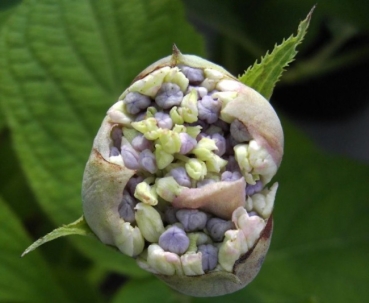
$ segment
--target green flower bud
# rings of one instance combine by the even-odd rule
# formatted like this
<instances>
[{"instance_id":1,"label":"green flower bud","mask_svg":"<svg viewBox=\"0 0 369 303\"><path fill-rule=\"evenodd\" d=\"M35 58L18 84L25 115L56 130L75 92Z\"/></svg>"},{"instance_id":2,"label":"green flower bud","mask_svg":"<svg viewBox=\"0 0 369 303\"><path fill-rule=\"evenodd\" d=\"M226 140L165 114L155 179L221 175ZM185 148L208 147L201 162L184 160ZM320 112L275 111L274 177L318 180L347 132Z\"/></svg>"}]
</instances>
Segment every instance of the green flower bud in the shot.
<instances>
[{"instance_id":1,"label":"green flower bud","mask_svg":"<svg viewBox=\"0 0 369 303\"><path fill-rule=\"evenodd\" d=\"M138 203L135 208L136 210L135 218L137 223L137 225L141 232L144 238L148 241L152 243L158 242L160 235L165 231L161 217L158 211L153 207L144 203Z\"/></svg>"},{"instance_id":2,"label":"green flower bud","mask_svg":"<svg viewBox=\"0 0 369 303\"><path fill-rule=\"evenodd\" d=\"M193 158L189 159L185 165L185 168L189 176L195 180L202 180L207 173L207 170L206 165L203 161L196 159Z\"/></svg>"},{"instance_id":3,"label":"green flower bud","mask_svg":"<svg viewBox=\"0 0 369 303\"><path fill-rule=\"evenodd\" d=\"M153 206L158 204L158 198L157 196L155 187L151 187L149 184L145 182L140 182L142 183L137 184L134 194L135 197L142 202Z\"/></svg>"}]
</instances>

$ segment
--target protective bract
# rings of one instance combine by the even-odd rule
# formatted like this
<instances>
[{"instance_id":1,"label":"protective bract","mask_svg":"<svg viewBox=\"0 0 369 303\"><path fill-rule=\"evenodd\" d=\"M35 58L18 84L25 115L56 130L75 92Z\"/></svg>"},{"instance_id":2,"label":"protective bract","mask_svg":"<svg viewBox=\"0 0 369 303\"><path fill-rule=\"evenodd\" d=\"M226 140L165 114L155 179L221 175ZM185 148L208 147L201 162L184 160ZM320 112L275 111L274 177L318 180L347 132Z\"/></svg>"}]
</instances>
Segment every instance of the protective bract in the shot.
<instances>
[{"instance_id":1,"label":"protective bract","mask_svg":"<svg viewBox=\"0 0 369 303\"><path fill-rule=\"evenodd\" d=\"M243 84L221 67L193 55L182 55L175 46L173 54L151 65L138 75L109 110L93 143L93 148L85 169L82 192L84 216L89 226L103 243L117 247L121 252L135 258L141 267L153 273L177 290L193 296L214 296L229 293L240 289L253 280L261 267L270 243L273 223L271 218L277 187L277 182L268 189L268 184L276 173L281 161L283 152L283 134L279 119L268 101L255 91Z\"/></svg>"}]
</instances>

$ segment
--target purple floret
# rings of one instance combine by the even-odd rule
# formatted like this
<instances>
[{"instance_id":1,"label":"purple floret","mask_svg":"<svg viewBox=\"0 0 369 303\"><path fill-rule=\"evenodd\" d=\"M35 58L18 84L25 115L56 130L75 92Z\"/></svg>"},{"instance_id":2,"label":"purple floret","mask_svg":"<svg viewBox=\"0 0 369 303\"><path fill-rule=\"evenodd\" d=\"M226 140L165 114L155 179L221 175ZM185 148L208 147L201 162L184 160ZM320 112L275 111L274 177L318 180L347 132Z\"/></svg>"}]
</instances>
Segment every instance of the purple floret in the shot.
<instances>
[{"instance_id":1,"label":"purple floret","mask_svg":"<svg viewBox=\"0 0 369 303\"><path fill-rule=\"evenodd\" d=\"M173 126L173 122L169 114L161 112L157 112L154 116L154 117L157 121L158 128L159 127L165 129L171 129Z\"/></svg>"},{"instance_id":2,"label":"purple floret","mask_svg":"<svg viewBox=\"0 0 369 303\"><path fill-rule=\"evenodd\" d=\"M132 141L131 144L134 149L138 151L142 151L146 149L152 149L153 144L152 141L149 140L144 137L144 135L140 134L141 135L137 135Z\"/></svg>"},{"instance_id":3,"label":"purple floret","mask_svg":"<svg viewBox=\"0 0 369 303\"><path fill-rule=\"evenodd\" d=\"M215 100L211 97L207 95L202 98L202 99L198 101L198 115L201 120L205 120L207 123L211 124L217 121L219 116L219 114L221 107L221 103L219 100Z\"/></svg>"},{"instance_id":4,"label":"purple floret","mask_svg":"<svg viewBox=\"0 0 369 303\"><path fill-rule=\"evenodd\" d=\"M127 112L134 115L145 109L150 106L151 102L151 99L147 96L141 94L137 92L131 92L126 95L124 102L126 105Z\"/></svg>"},{"instance_id":5,"label":"purple floret","mask_svg":"<svg viewBox=\"0 0 369 303\"><path fill-rule=\"evenodd\" d=\"M200 230L204 229L208 218L208 215L205 213L196 209L181 209L177 211L176 216L179 221L187 232L192 231Z\"/></svg>"},{"instance_id":6,"label":"purple floret","mask_svg":"<svg viewBox=\"0 0 369 303\"><path fill-rule=\"evenodd\" d=\"M241 178L242 176L240 172L238 171L226 171L222 173L221 177L221 181L235 181Z\"/></svg>"},{"instance_id":7,"label":"purple floret","mask_svg":"<svg viewBox=\"0 0 369 303\"><path fill-rule=\"evenodd\" d=\"M123 145L121 149L121 153L123 158L124 163L127 168L136 170L137 169L140 167L139 162L139 155L137 151L130 146L128 145Z\"/></svg>"},{"instance_id":8,"label":"purple floret","mask_svg":"<svg viewBox=\"0 0 369 303\"><path fill-rule=\"evenodd\" d=\"M207 222L206 227L207 231L214 241L220 242L223 240L225 232L231 229L235 228L234 224L232 221L228 221L218 218L212 218Z\"/></svg>"},{"instance_id":9,"label":"purple floret","mask_svg":"<svg viewBox=\"0 0 369 303\"><path fill-rule=\"evenodd\" d=\"M174 178L179 185L187 187L191 187L191 182L190 178L187 173L184 167L179 167L175 168L170 171L170 175Z\"/></svg>"},{"instance_id":10,"label":"purple floret","mask_svg":"<svg viewBox=\"0 0 369 303\"><path fill-rule=\"evenodd\" d=\"M179 136L181 141L180 154L185 154L189 153L192 149L196 147L197 143L196 139L192 138L189 134L185 133L180 133Z\"/></svg>"},{"instance_id":11,"label":"purple floret","mask_svg":"<svg viewBox=\"0 0 369 303\"><path fill-rule=\"evenodd\" d=\"M183 93L178 85L173 83L163 83L157 94L155 98L155 103L156 101L157 105L164 109L168 109L174 106L179 106L183 98Z\"/></svg>"},{"instance_id":12,"label":"purple floret","mask_svg":"<svg viewBox=\"0 0 369 303\"><path fill-rule=\"evenodd\" d=\"M122 200L118 208L118 211L121 218L126 222L134 223L135 219L135 214L134 207L136 206L137 202L128 192L129 191L124 191Z\"/></svg>"},{"instance_id":13,"label":"purple floret","mask_svg":"<svg viewBox=\"0 0 369 303\"><path fill-rule=\"evenodd\" d=\"M198 251L202 253L202 268L204 271L208 271L212 270L217 266L218 260L218 249L214 246L210 244L203 244L205 245L201 245L198 247Z\"/></svg>"},{"instance_id":14,"label":"purple floret","mask_svg":"<svg viewBox=\"0 0 369 303\"><path fill-rule=\"evenodd\" d=\"M222 135L218 133L215 133L211 135L211 139L214 140L215 143L218 149L219 150L215 150L214 153L219 156L221 156L225 154L226 150L226 139Z\"/></svg>"},{"instance_id":15,"label":"purple floret","mask_svg":"<svg viewBox=\"0 0 369 303\"><path fill-rule=\"evenodd\" d=\"M230 127L230 131L232 138L238 142L243 142L250 141L252 138L246 127L240 120L236 119L231 123Z\"/></svg>"},{"instance_id":16,"label":"purple floret","mask_svg":"<svg viewBox=\"0 0 369 303\"><path fill-rule=\"evenodd\" d=\"M204 79L204 75L203 70L186 66L180 66L180 68L185 76L186 76L191 84L197 85L201 83Z\"/></svg>"},{"instance_id":17,"label":"purple floret","mask_svg":"<svg viewBox=\"0 0 369 303\"><path fill-rule=\"evenodd\" d=\"M141 167L152 174L153 174L157 171L157 167L155 155L148 149L146 149L142 151L139 156L139 163Z\"/></svg>"},{"instance_id":18,"label":"purple floret","mask_svg":"<svg viewBox=\"0 0 369 303\"><path fill-rule=\"evenodd\" d=\"M180 255L184 253L187 249L189 247L190 241L186 234L183 230L176 226L173 226L169 228L159 237L159 246L165 250L166 251L172 252Z\"/></svg>"},{"instance_id":19,"label":"purple floret","mask_svg":"<svg viewBox=\"0 0 369 303\"><path fill-rule=\"evenodd\" d=\"M261 191L263 189L263 185L261 181L259 179L254 185L248 184L246 186L246 195L250 196L256 193Z\"/></svg>"}]
</instances>

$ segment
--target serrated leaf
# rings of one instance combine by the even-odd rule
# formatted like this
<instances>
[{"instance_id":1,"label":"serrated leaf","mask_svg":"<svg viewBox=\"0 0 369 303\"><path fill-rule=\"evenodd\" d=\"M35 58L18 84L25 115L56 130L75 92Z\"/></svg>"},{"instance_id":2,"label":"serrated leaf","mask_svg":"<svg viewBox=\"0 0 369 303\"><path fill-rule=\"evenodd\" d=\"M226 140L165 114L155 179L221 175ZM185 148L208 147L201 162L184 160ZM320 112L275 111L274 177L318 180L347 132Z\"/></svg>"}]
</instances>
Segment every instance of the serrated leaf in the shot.
<instances>
[{"instance_id":1,"label":"serrated leaf","mask_svg":"<svg viewBox=\"0 0 369 303\"><path fill-rule=\"evenodd\" d=\"M0 234L1 251L0 256L0 302L41 302L72 302L58 285L53 275L51 270L38 252L25 259L20 259L21 252L30 240L14 213L7 207L4 201L0 198L0 219L1 223Z\"/></svg>"},{"instance_id":2,"label":"serrated leaf","mask_svg":"<svg viewBox=\"0 0 369 303\"><path fill-rule=\"evenodd\" d=\"M276 45L271 53L268 53L262 58L260 63L256 62L253 66L249 67L243 75L238 78L243 83L253 88L266 98L268 101L272 95L275 85L279 80L282 74L285 70L284 68L290 64L294 59L297 53L296 48L302 41L307 32L312 14L315 8L314 6L305 19L299 24L297 34L296 36L292 36L285 40L280 45Z\"/></svg>"},{"instance_id":3,"label":"serrated leaf","mask_svg":"<svg viewBox=\"0 0 369 303\"><path fill-rule=\"evenodd\" d=\"M22 3L3 28L0 44L0 70L1 100L14 141L16 151L31 186L41 206L51 219L57 226L70 222L81 214L80 190L83 170L91 149L93 139L107 110L116 100L130 82L143 68L162 57L170 54L173 41L185 52L200 54L204 51L201 39L187 23L182 5L179 1L166 0L86 1L48 0L42 1L30 0ZM129 275L142 274L132 260L103 246L88 240L77 241L71 240L88 256L115 271L119 271Z\"/></svg>"},{"instance_id":4,"label":"serrated leaf","mask_svg":"<svg viewBox=\"0 0 369 303\"><path fill-rule=\"evenodd\" d=\"M93 233L88 225L83 216L71 224L65 225L54 230L36 241L31 245L22 253L22 257L44 244L60 237L72 235L79 235L86 236L95 237L94 233Z\"/></svg>"}]
</instances>

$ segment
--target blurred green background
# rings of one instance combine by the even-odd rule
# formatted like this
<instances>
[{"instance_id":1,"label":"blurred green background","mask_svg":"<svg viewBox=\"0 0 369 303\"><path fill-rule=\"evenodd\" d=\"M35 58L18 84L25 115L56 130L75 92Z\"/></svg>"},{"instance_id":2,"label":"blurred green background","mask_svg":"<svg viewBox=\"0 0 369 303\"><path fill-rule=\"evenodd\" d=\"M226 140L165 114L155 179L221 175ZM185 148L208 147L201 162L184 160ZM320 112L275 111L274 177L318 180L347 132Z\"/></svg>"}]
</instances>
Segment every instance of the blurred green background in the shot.
<instances>
[{"instance_id":1,"label":"blurred green background","mask_svg":"<svg viewBox=\"0 0 369 303\"><path fill-rule=\"evenodd\" d=\"M285 156L280 170L276 178L280 184L274 212L275 228L271 247L261 271L255 280L242 291L224 297L195 299L176 293L149 274L139 269L133 261L93 240L76 236L51 242L21 259L19 254L35 240L58 226L72 222L81 215L80 191L82 174L93 140L106 111L135 76L147 65L170 53L173 42L185 53L198 54L224 66L236 75L240 74L275 45L296 32L298 23L305 18L315 1L296 1L146 0L73 1L69 0L20 1L2 0L0 4L0 256L0 302L145 302L149 300L164 302L299 302L366 302L369 296L369 239L367 223L369 219L369 89L367 71L369 64L369 2L362 0L320 1L313 15L309 31L296 59L278 84L271 101L280 114L285 132Z\"/></svg>"}]
</instances>

